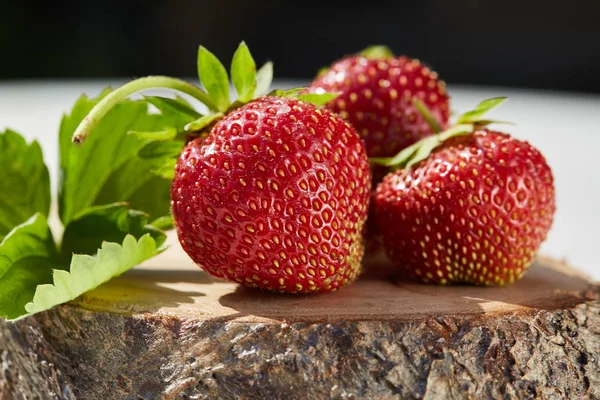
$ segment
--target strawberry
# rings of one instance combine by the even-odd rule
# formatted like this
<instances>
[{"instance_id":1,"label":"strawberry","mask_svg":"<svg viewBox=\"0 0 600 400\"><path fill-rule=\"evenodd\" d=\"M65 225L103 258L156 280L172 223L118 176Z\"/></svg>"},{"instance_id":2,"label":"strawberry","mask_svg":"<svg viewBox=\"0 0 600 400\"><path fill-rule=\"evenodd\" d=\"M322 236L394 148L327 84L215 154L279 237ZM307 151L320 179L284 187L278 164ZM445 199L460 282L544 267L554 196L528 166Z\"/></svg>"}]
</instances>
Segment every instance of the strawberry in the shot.
<instances>
[{"instance_id":1,"label":"strawberry","mask_svg":"<svg viewBox=\"0 0 600 400\"><path fill-rule=\"evenodd\" d=\"M437 125L445 128L449 118L449 98L444 82L438 78L438 74L417 60L405 56L395 57L387 48L380 46L373 46L355 55L347 56L332 63L330 68L319 74L309 86L311 92L340 92L339 96L325 105L350 122L364 139L369 157L388 157L421 139L434 133L429 124L418 111L413 101L418 98L426 104Z\"/></svg>"},{"instance_id":2,"label":"strawberry","mask_svg":"<svg viewBox=\"0 0 600 400\"><path fill-rule=\"evenodd\" d=\"M228 96L228 77L222 64L204 48L200 48L199 61L200 79L209 93L195 96L215 112L188 124L186 138L192 133L196 137L186 141L176 161L171 189L171 209L178 238L183 249L198 266L215 277L266 290L294 293L312 293L332 291L349 284L359 275L364 249L362 233L366 219L371 190L371 176L365 147L356 131L349 123L320 105L335 96L330 94L320 95L303 93L303 88L261 94L268 85L261 81L262 69L256 77L254 62L243 42L234 56L231 74L239 99L232 103Z\"/></svg>"},{"instance_id":3,"label":"strawberry","mask_svg":"<svg viewBox=\"0 0 600 400\"><path fill-rule=\"evenodd\" d=\"M178 162L172 188L173 213L182 246L192 259L214 276L261 288L294 292L329 291L343 286L358 276L364 247L359 234L366 219L370 183L369 165L364 148L352 127L332 113L298 100L265 96L236 110L215 125L206 140L196 139L185 147Z\"/></svg>"},{"instance_id":4,"label":"strawberry","mask_svg":"<svg viewBox=\"0 0 600 400\"><path fill-rule=\"evenodd\" d=\"M479 285L505 285L520 279L528 269L552 225L555 208L555 191L552 172L541 152L527 142L516 139L508 134L475 125L475 130L467 134L456 129L438 138L430 138L418 143L401 157L387 164L411 164L387 175L376 188L373 207L376 220L382 235L387 254L394 264L409 275L426 283L469 283ZM411 152L416 159L406 155Z\"/></svg>"}]
</instances>

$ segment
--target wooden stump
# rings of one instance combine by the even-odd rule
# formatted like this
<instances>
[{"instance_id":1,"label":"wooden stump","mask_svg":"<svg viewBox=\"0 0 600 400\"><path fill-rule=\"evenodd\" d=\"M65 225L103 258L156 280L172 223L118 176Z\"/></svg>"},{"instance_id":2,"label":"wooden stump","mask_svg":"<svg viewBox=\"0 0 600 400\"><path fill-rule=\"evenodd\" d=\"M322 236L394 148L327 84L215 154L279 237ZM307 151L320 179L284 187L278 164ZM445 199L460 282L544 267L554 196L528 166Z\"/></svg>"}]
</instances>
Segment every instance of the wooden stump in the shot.
<instances>
[{"instance_id":1,"label":"wooden stump","mask_svg":"<svg viewBox=\"0 0 600 400\"><path fill-rule=\"evenodd\" d=\"M541 257L522 280L507 288L439 287L397 282L388 276L364 276L355 284L331 294L303 297L268 294L213 280L193 266L180 250L169 251L145 266L141 266L73 302L15 323L0 323L0 399L238 399L413 399L484 399L489 398L600 399L600 288L566 265Z\"/></svg>"}]
</instances>

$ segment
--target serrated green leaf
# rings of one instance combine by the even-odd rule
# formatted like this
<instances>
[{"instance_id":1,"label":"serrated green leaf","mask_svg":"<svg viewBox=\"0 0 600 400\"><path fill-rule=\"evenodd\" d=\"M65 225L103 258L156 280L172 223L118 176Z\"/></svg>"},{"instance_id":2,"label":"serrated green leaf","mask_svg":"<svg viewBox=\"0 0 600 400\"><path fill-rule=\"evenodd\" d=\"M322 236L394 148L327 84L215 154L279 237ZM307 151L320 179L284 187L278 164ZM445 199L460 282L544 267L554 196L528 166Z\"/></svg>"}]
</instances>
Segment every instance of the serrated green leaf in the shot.
<instances>
[{"instance_id":1,"label":"serrated green leaf","mask_svg":"<svg viewBox=\"0 0 600 400\"><path fill-rule=\"evenodd\" d=\"M326 92L328 93L312 93L298 94L296 97L300 100L319 106L323 106L336 98L341 94L341 92L337 93L332 93Z\"/></svg>"},{"instance_id":2,"label":"serrated green leaf","mask_svg":"<svg viewBox=\"0 0 600 400\"><path fill-rule=\"evenodd\" d=\"M22 136L12 130L7 130L0 134L0 240L16 226L26 221L34 214L39 212L47 216L50 208L50 180L48 170L45 164L41 147L37 141L28 144Z\"/></svg>"},{"instance_id":3,"label":"serrated green leaf","mask_svg":"<svg viewBox=\"0 0 600 400\"><path fill-rule=\"evenodd\" d=\"M381 45L374 45L366 48L359 52L359 54L370 59L375 59L390 58L394 56L393 52L387 46Z\"/></svg>"},{"instance_id":4,"label":"serrated green leaf","mask_svg":"<svg viewBox=\"0 0 600 400\"><path fill-rule=\"evenodd\" d=\"M224 115L221 112L216 114L208 115L203 116L200 118L187 124L183 129L187 132L198 132L204 129L211 124L223 118Z\"/></svg>"},{"instance_id":5,"label":"serrated green leaf","mask_svg":"<svg viewBox=\"0 0 600 400\"><path fill-rule=\"evenodd\" d=\"M52 270L59 267L55 246L46 218L42 213L38 213L13 229L0 244L0 318L16 318L26 313L25 306L33 297L38 284L48 283L52 281Z\"/></svg>"},{"instance_id":6,"label":"serrated green leaf","mask_svg":"<svg viewBox=\"0 0 600 400\"><path fill-rule=\"evenodd\" d=\"M54 270L52 283L38 286L32 300L25 305L25 311L30 314L34 314L75 299L85 293L92 290L114 278L121 275L130 269L146 260L155 256L161 251L153 238L149 235L145 235L138 241L131 235L127 235L121 245L116 243L108 242L103 243L96 256L82 255L75 255L71 260L69 272L62 270Z\"/></svg>"},{"instance_id":7,"label":"serrated green leaf","mask_svg":"<svg viewBox=\"0 0 600 400\"><path fill-rule=\"evenodd\" d=\"M481 119L487 112L496 107L508 99L505 97L498 97L494 98L487 99L483 101L479 104L474 109L463 114L457 119L457 124L461 124L474 123Z\"/></svg>"},{"instance_id":8,"label":"serrated green leaf","mask_svg":"<svg viewBox=\"0 0 600 400\"><path fill-rule=\"evenodd\" d=\"M84 96L77 101L70 114L64 116L61 123L59 136L61 177L59 189L59 213L64 224L68 224L75 216L89 207L125 201L130 202L131 207L147 213L154 219L169 212L170 206L168 186L163 184L151 186L147 184L157 178L151 171L156 166L156 162L140 158L138 153L148 141L127 133L131 131L152 132L168 130L172 127L191 122L192 116L184 112L179 113L176 104L162 98L152 99L153 103L162 113L156 114L149 111L149 99L129 100L122 102L109 112L99 123L84 143L78 146L73 144L71 140L73 133L80 122L101 98L89 99ZM140 208L136 201L150 208ZM143 199L147 197L155 200L151 202Z\"/></svg>"},{"instance_id":9,"label":"serrated green leaf","mask_svg":"<svg viewBox=\"0 0 600 400\"><path fill-rule=\"evenodd\" d=\"M256 64L246 44L242 41L233 56L231 68L231 77L238 96L238 100L243 103L250 101L253 97L256 86Z\"/></svg>"},{"instance_id":10,"label":"serrated green leaf","mask_svg":"<svg viewBox=\"0 0 600 400\"><path fill-rule=\"evenodd\" d=\"M116 203L112 204L92 207L87 209L81 214L76 216L66 228L63 235L61 250L63 257L69 259L73 253L93 255L101 246L104 241L121 243L128 233L138 239L147 234L151 235L160 247L166 239L165 233L148 223L148 215L142 212L130 209L127 203Z\"/></svg>"},{"instance_id":11,"label":"serrated green leaf","mask_svg":"<svg viewBox=\"0 0 600 400\"><path fill-rule=\"evenodd\" d=\"M198 54L198 72L200 81L217 107L220 112L225 112L231 104L229 94L229 82L227 72L225 68L215 55L202 46L200 46Z\"/></svg>"},{"instance_id":12,"label":"serrated green leaf","mask_svg":"<svg viewBox=\"0 0 600 400\"><path fill-rule=\"evenodd\" d=\"M256 88L254 92L254 98L258 98L266 95L269 91L273 78L273 62L267 62L259 69L256 75Z\"/></svg>"}]
</instances>

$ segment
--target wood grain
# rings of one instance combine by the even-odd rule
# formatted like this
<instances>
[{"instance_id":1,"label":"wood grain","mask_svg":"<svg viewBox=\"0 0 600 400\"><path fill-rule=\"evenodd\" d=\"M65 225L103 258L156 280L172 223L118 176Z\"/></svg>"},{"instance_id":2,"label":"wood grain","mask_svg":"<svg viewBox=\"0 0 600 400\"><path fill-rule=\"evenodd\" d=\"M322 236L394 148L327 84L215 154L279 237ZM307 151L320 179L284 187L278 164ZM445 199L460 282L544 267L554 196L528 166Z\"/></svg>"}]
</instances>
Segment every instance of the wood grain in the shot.
<instances>
[{"instance_id":1,"label":"wood grain","mask_svg":"<svg viewBox=\"0 0 600 400\"><path fill-rule=\"evenodd\" d=\"M369 259L368 272L355 283L332 294L296 296L266 293L211 279L190 261L171 238L174 248L72 302L12 324L0 323L0 399L236 399L398 399L478 399L495 398L600 399L600 286L565 264L541 256L521 281L504 288L485 288L466 286L431 286L402 281L383 267L383 259Z\"/></svg>"}]
</instances>

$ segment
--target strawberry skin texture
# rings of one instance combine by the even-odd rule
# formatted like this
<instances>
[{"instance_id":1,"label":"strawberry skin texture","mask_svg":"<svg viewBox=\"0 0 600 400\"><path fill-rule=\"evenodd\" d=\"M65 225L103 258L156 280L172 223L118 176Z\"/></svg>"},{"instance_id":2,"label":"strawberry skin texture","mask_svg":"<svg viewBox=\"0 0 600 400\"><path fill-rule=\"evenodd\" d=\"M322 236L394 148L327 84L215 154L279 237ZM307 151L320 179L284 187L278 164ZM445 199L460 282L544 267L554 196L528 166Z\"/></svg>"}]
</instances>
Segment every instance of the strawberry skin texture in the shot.
<instances>
[{"instance_id":1,"label":"strawberry skin texture","mask_svg":"<svg viewBox=\"0 0 600 400\"><path fill-rule=\"evenodd\" d=\"M345 121L328 110L294 99L265 96L232 112L216 124L206 138L193 140L184 147L176 166L176 174L172 186L172 210L180 243L188 255L203 269L215 277L267 290L291 293L316 293L336 290L353 281L360 272L364 246L361 234L367 216L371 179L368 160L364 146L355 130Z\"/></svg>"},{"instance_id":2,"label":"strawberry skin texture","mask_svg":"<svg viewBox=\"0 0 600 400\"><path fill-rule=\"evenodd\" d=\"M449 99L444 82L438 79L437 73L432 71L417 60L403 56L395 58L372 59L362 56L351 56L333 63L328 71L314 80L310 86L310 91L341 92L340 96L330 102L326 106L350 122L365 141L368 157L386 157L394 155L402 149L433 133L431 129L413 104L413 98L420 98L429 109L442 128L446 127L449 117Z\"/></svg>"},{"instance_id":3,"label":"strawberry skin texture","mask_svg":"<svg viewBox=\"0 0 600 400\"><path fill-rule=\"evenodd\" d=\"M409 275L426 283L469 283L479 285L505 285L520 279L529 267L552 225L555 211L555 190L552 172L541 153L526 142L515 139L506 134L488 130L479 130L471 134L450 139L437 149L425 160L408 169L401 169L387 175L375 190L373 205L387 254L396 266Z\"/></svg>"}]
</instances>

